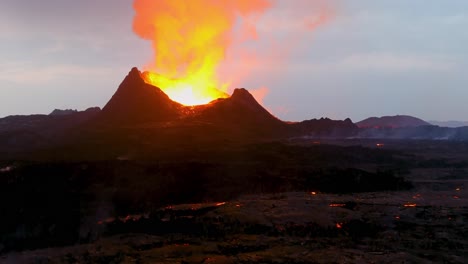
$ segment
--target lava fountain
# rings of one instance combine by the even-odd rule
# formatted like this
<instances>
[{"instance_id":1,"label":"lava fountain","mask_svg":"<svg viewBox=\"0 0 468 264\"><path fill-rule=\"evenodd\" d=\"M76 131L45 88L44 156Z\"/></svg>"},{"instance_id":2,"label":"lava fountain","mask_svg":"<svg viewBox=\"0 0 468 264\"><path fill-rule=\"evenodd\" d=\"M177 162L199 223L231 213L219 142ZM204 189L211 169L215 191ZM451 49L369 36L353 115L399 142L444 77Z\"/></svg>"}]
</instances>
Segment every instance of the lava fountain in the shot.
<instances>
[{"instance_id":1,"label":"lava fountain","mask_svg":"<svg viewBox=\"0 0 468 264\"><path fill-rule=\"evenodd\" d=\"M217 71L220 64L225 58L226 52L236 40L236 34L249 37L243 39L255 38L256 34L255 23L256 17L271 7L271 0L135 0L133 5L135 12L133 24L133 30L138 36L151 41L154 52L154 60L145 70L142 77L148 83L158 87L162 90L172 99L185 105L194 105L205 104L215 99L227 97L227 89L230 83L224 83L217 77Z\"/></svg>"}]
</instances>

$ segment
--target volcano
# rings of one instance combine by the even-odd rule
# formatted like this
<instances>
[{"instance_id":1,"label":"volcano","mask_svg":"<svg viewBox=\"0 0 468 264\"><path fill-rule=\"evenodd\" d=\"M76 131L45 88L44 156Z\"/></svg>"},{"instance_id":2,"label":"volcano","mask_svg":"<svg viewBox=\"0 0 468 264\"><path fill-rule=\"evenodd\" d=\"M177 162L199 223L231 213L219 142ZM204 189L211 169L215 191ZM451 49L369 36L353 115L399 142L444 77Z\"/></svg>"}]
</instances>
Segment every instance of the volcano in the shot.
<instances>
[{"instance_id":1,"label":"volcano","mask_svg":"<svg viewBox=\"0 0 468 264\"><path fill-rule=\"evenodd\" d=\"M132 68L115 93L97 118L98 123L106 125L120 125L122 126L150 124L156 125L158 123L173 126L185 126L188 124L200 124L220 126L226 127L231 133L235 130L252 131L280 129L284 130L286 124L271 114L255 100L253 96L244 88L235 89L232 95L227 98L220 98L204 105L192 106L186 106L172 100L160 88L146 83L142 77L142 73L136 68Z\"/></svg>"}]
</instances>

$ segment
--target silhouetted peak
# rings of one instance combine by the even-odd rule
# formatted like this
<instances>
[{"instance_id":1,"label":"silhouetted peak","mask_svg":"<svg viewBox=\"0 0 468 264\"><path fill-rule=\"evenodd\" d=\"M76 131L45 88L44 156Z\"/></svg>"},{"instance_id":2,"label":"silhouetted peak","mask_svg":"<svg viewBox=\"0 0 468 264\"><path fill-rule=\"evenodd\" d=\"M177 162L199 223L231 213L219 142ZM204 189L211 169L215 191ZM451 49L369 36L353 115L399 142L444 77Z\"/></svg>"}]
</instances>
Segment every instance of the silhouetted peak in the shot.
<instances>
[{"instance_id":1,"label":"silhouetted peak","mask_svg":"<svg viewBox=\"0 0 468 264\"><path fill-rule=\"evenodd\" d=\"M137 77L136 76L140 77L141 73L138 69L137 67L133 67L129 73L128 76L133 76Z\"/></svg>"},{"instance_id":2,"label":"silhouetted peak","mask_svg":"<svg viewBox=\"0 0 468 264\"><path fill-rule=\"evenodd\" d=\"M77 110L69 109L61 110L63 109L55 109L48 115L53 116L61 116L73 114L78 112Z\"/></svg>"},{"instance_id":3,"label":"silhouetted peak","mask_svg":"<svg viewBox=\"0 0 468 264\"><path fill-rule=\"evenodd\" d=\"M91 113L97 112L96 113L101 111L101 108L99 107L91 107L87 108L84 112Z\"/></svg>"},{"instance_id":4,"label":"silhouetted peak","mask_svg":"<svg viewBox=\"0 0 468 264\"><path fill-rule=\"evenodd\" d=\"M123 81L122 84L126 84L128 85L123 85L124 87L127 86L131 86L127 84L140 84L145 82L141 76L141 72L135 67L133 67Z\"/></svg>"},{"instance_id":5,"label":"silhouetted peak","mask_svg":"<svg viewBox=\"0 0 468 264\"><path fill-rule=\"evenodd\" d=\"M231 96L231 99L237 101L241 101L247 103L249 103L253 101L256 103L258 103L252 95L244 88L235 88Z\"/></svg>"},{"instance_id":6,"label":"silhouetted peak","mask_svg":"<svg viewBox=\"0 0 468 264\"><path fill-rule=\"evenodd\" d=\"M158 88L152 85L146 83L142 77L142 73L134 66L120 85L116 92L104 108L101 115L101 120L105 120L118 123L135 123L159 121L171 120L179 116L181 105L173 101L163 92Z\"/></svg>"},{"instance_id":7,"label":"silhouetted peak","mask_svg":"<svg viewBox=\"0 0 468 264\"><path fill-rule=\"evenodd\" d=\"M353 123L351 119L350 118L346 118L344 121L344 122L349 123Z\"/></svg>"}]
</instances>

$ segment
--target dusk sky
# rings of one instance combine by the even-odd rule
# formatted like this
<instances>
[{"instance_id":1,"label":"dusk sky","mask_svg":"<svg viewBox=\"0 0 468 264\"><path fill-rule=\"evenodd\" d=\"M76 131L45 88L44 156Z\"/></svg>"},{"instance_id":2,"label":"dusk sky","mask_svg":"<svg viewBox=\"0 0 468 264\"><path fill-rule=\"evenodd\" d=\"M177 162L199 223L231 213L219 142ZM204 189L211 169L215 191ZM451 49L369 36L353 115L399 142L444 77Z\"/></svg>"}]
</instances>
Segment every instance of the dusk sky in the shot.
<instances>
[{"instance_id":1,"label":"dusk sky","mask_svg":"<svg viewBox=\"0 0 468 264\"><path fill-rule=\"evenodd\" d=\"M277 59L274 53L265 64L259 63L238 85L251 90L266 86L269 92L263 100L264 106L281 119L293 121L324 117L335 119L350 118L356 122L370 116L408 114L427 120L468 120L468 0L353 0L331 1L332 17L310 32L298 31L283 18L284 10L298 10L291 7L296 1L281 0L257 23L259 41L248 44L259 50L278 49L267 36L273 34L280 44L289 42L279 36L294 36L295 47L284 52L289 55ZM83 110L93 106L103 107L113 94L122 80L133 66L142 67L152 59L151 43L140 38L132 32L133 9L131 0L44 0L40 1L22 0L1 0L0 8L0 117L17 114L50 113L54 108Z\"/></svg>"}]
</instances>

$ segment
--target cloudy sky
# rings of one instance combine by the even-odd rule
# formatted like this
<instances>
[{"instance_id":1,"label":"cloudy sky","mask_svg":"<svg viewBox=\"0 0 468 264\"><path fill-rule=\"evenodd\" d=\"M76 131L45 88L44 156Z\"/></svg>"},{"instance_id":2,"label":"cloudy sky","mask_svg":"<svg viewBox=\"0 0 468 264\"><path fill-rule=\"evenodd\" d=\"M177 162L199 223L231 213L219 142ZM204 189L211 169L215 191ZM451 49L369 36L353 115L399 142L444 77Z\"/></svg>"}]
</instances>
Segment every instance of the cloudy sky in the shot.
<instances>
[{"instance_id":1,"label":"cloudy sky","mask_svg":"<svg viewBox=\"0 0 468 264\"><path fill-rule=\"evenodd\" d=\"M269 91L263 101L265 106L283 120L298 120L323 117L338 119L349 117L355 122L370 116L409 114L428 120L468 120L468 1L464 0L341 0L332 1L333 17L311 32L296 32L294 49L287 51L287 56L276 60L274 53L266 65L253 68L250 74L243 79L241 85L249 90L267 86ZM44 0L40 1L20 0L1 0L0 5L0 117L15 114L48 113L55 108L83 109L93 106L104 106L132 66L143 66L151 60L152 50L149 42L139 39L132 31L133 8L131 0ZM281 36L295 30L282 15L294 1L281 0L258 24L259 41L251 44L260 50L271 44L271 39L261 37L270 34ZM271 24L272 20L284 22Z\"/></svg>"}]
</instances>

